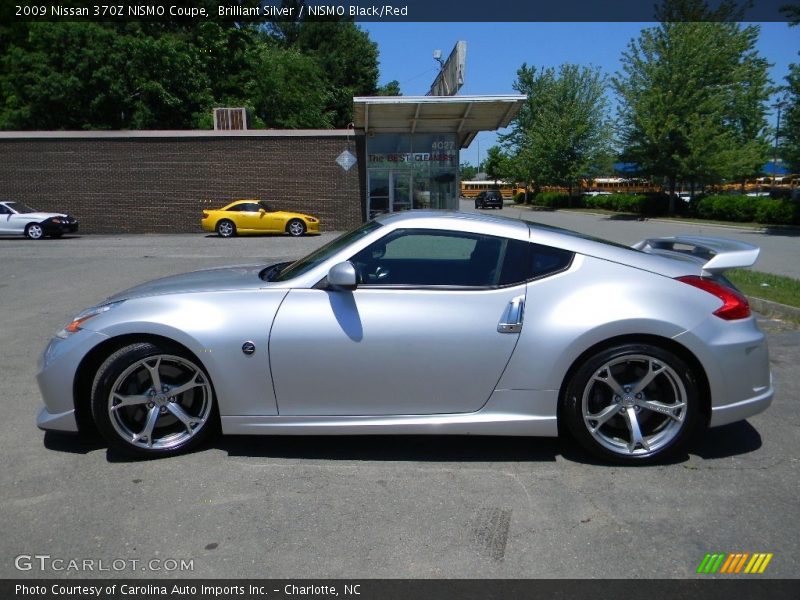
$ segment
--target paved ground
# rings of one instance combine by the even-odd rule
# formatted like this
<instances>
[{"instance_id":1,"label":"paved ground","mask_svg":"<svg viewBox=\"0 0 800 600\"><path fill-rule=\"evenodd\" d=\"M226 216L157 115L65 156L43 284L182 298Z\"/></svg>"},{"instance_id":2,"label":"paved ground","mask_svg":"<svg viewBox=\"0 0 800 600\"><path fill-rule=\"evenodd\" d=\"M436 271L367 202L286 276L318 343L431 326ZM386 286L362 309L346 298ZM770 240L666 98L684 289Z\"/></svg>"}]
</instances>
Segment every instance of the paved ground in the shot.
<instances>
[{"instance_id":1,"label":"paved ground","mask_svg":"<svg viewBox=\"0 0 800 600\"><path fill-rule=\"evenodd\" d=\"M799 380L800 332L779 323L767 323L778 392L772 409L746 422L711 431L675 464L644 468L620 468L594 464L570 445L553 440L428 437L313 438L227 438L189 456L149 462L130 462L95 442L42 433L33 426L40 401L34 380L36 359L50 337L73 313L116 291L150 278L206 266L274 260L300 255L326 239L259 238L224 240L197 235L89 236L53 241L0 240L0 363L2 370L0 436L0 577L162 576L231 577L690 577L706 552L774 552L767 576L796 577L800 559L797 488L800 460ZM14 557L37 554L67 560L100 559L124 568L104 572L44 569L16 570ZM168 559L194 561L191 573L164 570L176 566Z\"/></svg>"}]
</instances>

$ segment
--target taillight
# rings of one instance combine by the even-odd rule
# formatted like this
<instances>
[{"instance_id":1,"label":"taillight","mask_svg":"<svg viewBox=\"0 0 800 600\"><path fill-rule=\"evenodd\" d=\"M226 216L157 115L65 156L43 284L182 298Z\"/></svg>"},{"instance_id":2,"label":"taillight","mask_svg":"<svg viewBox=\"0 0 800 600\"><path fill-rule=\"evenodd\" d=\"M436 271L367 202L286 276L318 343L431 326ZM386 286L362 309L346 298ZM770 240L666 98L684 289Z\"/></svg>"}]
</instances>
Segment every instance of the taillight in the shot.
<instances>
[{"instance_id":1,"label":"taillight","mask_svg":"<svg viewBox=\"0 0 800 600\"><path fill-rule=\"evenodd\" d=\"M741 319L749 317L751 313L749 304L746 298L739 292L714 281L714 280L697 276L686 276L677 278L677 280L693 286L709 293L722 300L723 305L712 314L725 320L732 320Z\"/></svg>"},{"instance_id":2,"label":"taillight","mask_svg":"<svg viewBox=\"0 0 800 600\"><path fill-rule=\"evenodd\" d=\"M209 217L209 215L208 211L204 210L202 211L203 217L201 218L205 219Z\"/></svg>"}]
</instances>

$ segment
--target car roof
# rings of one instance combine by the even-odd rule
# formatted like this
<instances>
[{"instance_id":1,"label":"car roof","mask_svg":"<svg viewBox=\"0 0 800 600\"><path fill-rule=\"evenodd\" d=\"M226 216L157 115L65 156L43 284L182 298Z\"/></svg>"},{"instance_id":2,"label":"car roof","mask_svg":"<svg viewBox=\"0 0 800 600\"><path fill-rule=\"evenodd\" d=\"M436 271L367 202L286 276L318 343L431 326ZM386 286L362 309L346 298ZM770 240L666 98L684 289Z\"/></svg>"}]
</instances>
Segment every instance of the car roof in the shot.
<instances>
[{"instance_id":1,"label":"car roof","mask_svg":"<svg viewBox=\"0 0 800 600\"><path fill-rule=\"evenodd\" d=\"M433 229L437 228L459 230L505 236L527 240L529 236L528 224L518 219L513 218L447 210L424 209L389 213L378 216L375 220L383 225L391 226L399 228L403 227Z\"/></svg>"},{"instance_id":2,"label":"car roof","mask_svg":"<svg viewBox=\"0 0 800 600\"><path fill-rule=\"evenodd\" d=\"M509 217L465 212L441 210L414 210L383 214L375 219L379 223L396 228L414 228L460 230L527 240L537 243L607 260L671 277L700 273L700 269L688 261L646 253L627 246L565 229Z\"/></svg>"}]
</instances>

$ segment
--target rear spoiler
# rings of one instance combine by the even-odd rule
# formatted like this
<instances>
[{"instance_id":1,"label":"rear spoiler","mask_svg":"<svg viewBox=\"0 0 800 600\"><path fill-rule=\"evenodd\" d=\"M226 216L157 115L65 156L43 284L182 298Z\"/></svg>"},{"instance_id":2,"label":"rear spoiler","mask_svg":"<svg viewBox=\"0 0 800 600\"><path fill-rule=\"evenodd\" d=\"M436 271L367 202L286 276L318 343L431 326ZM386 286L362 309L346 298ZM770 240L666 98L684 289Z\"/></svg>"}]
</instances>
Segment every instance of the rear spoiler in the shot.
<instances>
[{"instance_id":1,"label":"rear spoiler","mask_svg":"<svg viewBox=\"0 0 800 600\"><path fill-rule=\"evenodd\" d=\"M722 238L685 236L656 238L643 240L633 245L634 249L641 250L648 253L685 258L689 257L701 264L705 275L720 274L726 270L734 268L745 268L753 265L759 256L760 248L748 243Z\"/></svg>"}]
</instances>

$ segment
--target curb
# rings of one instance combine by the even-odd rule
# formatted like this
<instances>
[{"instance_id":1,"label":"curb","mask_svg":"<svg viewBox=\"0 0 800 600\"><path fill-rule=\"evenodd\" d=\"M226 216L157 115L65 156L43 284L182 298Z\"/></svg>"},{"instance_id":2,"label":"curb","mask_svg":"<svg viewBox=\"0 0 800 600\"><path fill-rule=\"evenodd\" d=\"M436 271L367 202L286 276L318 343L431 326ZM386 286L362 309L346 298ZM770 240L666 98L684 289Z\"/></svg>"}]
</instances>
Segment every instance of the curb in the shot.
<instances>
[{"instance_id":1,"label":"curb","mask_svg":"<svg viewBox=\"0 0 800 600\"><path fill-rule=\"evenodd\" d=\"M794 307L755 297L747 296L749 302L752 310L764 316L782 319L787 319L800 322L800 308Z\"/></svg>"}]
</instances>

